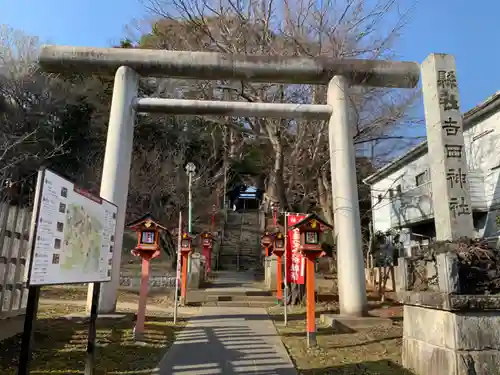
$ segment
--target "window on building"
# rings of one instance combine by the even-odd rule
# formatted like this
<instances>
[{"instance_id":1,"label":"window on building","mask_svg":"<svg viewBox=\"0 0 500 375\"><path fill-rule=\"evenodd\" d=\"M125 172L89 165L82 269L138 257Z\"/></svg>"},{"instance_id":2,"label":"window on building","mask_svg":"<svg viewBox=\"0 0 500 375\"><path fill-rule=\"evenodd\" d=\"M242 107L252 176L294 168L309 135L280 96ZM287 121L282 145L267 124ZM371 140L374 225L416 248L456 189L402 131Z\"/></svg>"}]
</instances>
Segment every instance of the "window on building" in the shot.
<instances>
[{"instance_id":1,"label":"window on building","mask_svg":"<svg viewBox=\"0 0 500 375\"><path fill-rule=\"evenodd\" d=\"M399 196L400 196L402 192L402 188L400 183L399 185L397 185L395 189L396 191L396 195Z\"/></svg>"},{"instance_id":2,"label":"window on building","mask_svg":"<svg viewBox=\"0 0 500 375\"><path fill-rule=\"evenodd\" d=\"M382 201L383 197L383 195L382 194L378 194L378 198L377 196L378 200L378 204L379 203Z\"/></svg>"},{"instance_id":3,"label":"window on building","mask_svg":"<svg viewBox=\"0 0 500 375\"><path fill-rule=\"evenodd\" d=\"M391 187L389 190L389 197L392 198L393 198L394 194L394 191Z\"/></svg>"},{"instance_id":4,"label":"window on building","mask_svg":"<svg viewBox=\"0 0 500 375\"><path fill-rule=\"evenodd\" d=\"M427 172L425 171L415 176L416 186L419 186L424 184L428 181L427 176Z\"/></svg>"}]
</instances>

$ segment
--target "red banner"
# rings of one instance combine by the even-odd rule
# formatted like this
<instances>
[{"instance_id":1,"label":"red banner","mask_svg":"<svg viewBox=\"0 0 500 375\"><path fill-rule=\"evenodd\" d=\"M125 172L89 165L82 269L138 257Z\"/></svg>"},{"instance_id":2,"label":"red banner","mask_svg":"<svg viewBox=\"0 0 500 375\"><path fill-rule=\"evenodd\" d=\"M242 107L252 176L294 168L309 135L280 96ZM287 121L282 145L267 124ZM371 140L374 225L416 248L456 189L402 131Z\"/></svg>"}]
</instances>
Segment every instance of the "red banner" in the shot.
<instances>
[{"instance_id":1,"label":"red banner","mask_svg":"<svg viewBox=\"0 0 500 375\"><path fill-rule=\"evenodd\" d=\"M293 230L288 230L288 238L286 250L287 271L286 275L288 283L304 284L305 280L305 259L300 251L300 231L297 229ZM290 227L306 217L306 214L288 214L287 223L287 227Z\"/></svg>"}]
</instances>

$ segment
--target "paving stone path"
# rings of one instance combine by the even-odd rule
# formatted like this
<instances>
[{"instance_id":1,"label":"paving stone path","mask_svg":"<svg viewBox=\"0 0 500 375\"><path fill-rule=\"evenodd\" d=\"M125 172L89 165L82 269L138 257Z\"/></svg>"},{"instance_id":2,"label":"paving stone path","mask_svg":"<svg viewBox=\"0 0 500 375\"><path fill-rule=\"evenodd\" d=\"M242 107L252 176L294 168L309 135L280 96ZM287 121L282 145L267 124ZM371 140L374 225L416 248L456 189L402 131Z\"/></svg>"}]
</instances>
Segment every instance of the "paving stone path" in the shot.
<instances>
[{"instance_id":1,"label":"paving stone path","mask_svg":"<svg viewBox=\"0 0 500 375\"><path fill-rule=\"evenodd\" d=\"M264 308L240 307L222 307L202 306L195 315L189 318L187 326L180 333L171 347L158 366L159 375L212 375L219 374L228 375L232 374L273 375L297 375L295 368L279 336L273 323ZM225 293L232 291L236 293L244 290L249 291L257 290L250 286L252 275L244 273L236 274L227 273L220 275L214 282L213 288Z\"/></svg>"}]
</instances>

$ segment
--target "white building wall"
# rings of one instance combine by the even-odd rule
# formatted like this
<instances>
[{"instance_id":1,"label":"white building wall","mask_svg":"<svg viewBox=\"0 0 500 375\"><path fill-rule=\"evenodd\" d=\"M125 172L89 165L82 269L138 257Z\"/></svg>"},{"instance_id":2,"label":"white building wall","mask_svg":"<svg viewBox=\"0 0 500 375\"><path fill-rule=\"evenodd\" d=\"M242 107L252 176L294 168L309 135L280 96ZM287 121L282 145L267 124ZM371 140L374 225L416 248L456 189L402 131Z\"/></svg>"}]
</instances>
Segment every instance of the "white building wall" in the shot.
<instances>
[{"instance_id":1,"label":"white building wall","mask_svg":"<svg viewBox=\"0 0 500 375\"><path fill-rule=\"evenodd\" d=\"M374 231L386 231L391 228L391 211L392 209L389 191L391 188L395 191L397 185L401 184L402 193L416 187L416 182L415 177L419 174L427 170L428 170L427 155L423 155L410 163L403 168L391 174L387 177L372 185L372 194L373 220ZM383 196L382 200L378 203L378 197L379 193Z\"/></svg>"},{"instance_id":2,"label":"white building wall","mask_svg":"<svg viewBox=\"0 0 500 375\"><path fill-rule=\"evenodd\" d=\"M463 133L466 137L466 147L469 169L479 169L483 174L485 199L487 207L496 206L500 201L500 113L496 113L483 121L468 129Z\"/></svg>"}]
</instances>

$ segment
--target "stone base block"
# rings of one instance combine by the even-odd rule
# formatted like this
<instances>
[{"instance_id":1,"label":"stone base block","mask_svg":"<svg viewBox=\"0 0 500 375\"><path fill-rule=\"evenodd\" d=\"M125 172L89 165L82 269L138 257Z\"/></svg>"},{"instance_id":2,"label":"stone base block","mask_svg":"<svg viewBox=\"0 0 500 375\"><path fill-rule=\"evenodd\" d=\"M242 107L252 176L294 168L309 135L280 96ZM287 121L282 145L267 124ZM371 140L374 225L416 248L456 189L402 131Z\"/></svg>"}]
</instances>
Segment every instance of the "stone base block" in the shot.
<instances>
[{"instance_id":1,"label":"stone base block","mask_svg":"<svg viewBox=\"0 0 500 375\"><path fill-rule=\"evenodd\" d=\"M188 274L187 289L199 289L203 283L205 279L204 275L205 271L204 263L200 254L195 253L191 255L191 268Z\"/></svg>"},{"instance_id":2,"label":"stone base block","mask_svg":"<svg viewBox=\"0 0 500 375\"><path fill-rule=\"evenodd\" d=\"M321 323L325 325L346 333L350 332L354 332L360 329L368 329L374 326L379 325L391 325L393 324L391 320L387 318L373 317L356 317L344 316L336 314L321 314L320 319Z\"/></svg>"},{"instance_id":3,"label":"stone base block","mask_svg":"<svg viewBox=\"0 0 500 375\"><path fill-rule=\"evenodd\" d=\"M265 272L265 285L266 289L272 291L276 291L277 281L277 257L275 256L270 256L265 258L264 270Z\"/></svg>"},{"instance_id":4,"label":"stone base block","mask_svg":"<svg viewBox=\"0 0 500 375\"><path fill-rule=\"evenodd\" d=\"M115 314L112 313L108 314L98 314L97 319L100 320L106 319L115 320L123 320L133 316L130 314ZM66 315L65 314L64 318L70 320L87 320L91 319L89 313L74 313Z\"/></svg>"},{"instance_id":5,"label":"stone base block","mask_svg":"<svg viewBox=\"0 0 500 375\"><path fill-rule=\"evenodd\" d=\"M440 310L419 306L405 305L404 310L403 354L403 366L413 371L418 375L470 375L485 375L500 374L500 311L467 311L460 312Z\"/></svg>"},{"instance_id":6,"label":"stone base block","mask_svg":"<svg viewBox=\"0 0 500 375\"><path fill-rule=\"evenodd\" d=\"M418 375L441 375L445 374L456 375L496 375L500 374L500 352L496 350L470 351L460 351L434 346L428 343L405 337L403 340L403 356L402 361L404 367L411 370Z\"/></svg>"}]
</instances>

